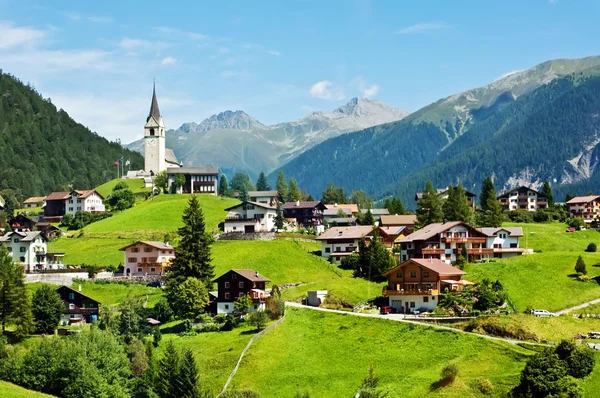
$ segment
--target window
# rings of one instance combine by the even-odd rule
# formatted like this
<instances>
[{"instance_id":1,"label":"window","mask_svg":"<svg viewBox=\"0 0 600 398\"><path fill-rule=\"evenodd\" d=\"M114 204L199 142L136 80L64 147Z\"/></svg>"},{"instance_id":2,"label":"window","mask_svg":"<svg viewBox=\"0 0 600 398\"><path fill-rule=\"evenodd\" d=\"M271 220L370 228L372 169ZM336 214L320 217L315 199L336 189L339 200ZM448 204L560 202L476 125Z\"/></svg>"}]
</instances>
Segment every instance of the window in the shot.
<instances>
[{"instance_id":1,"label":"window","mask_svg":"<svg viewBox=\"0 0 600 398\"><path fill-rule=\"evenodd\" d=\"M332 252L331 251L331 250L328 246L326 249L325 247L325 252L328 253Z\"/></svg>"},{"instance_id":2,"label":"window","mask_svg":"<svg viewBox=\"0 0 600 398\"><path fill-rule=\"evenodd\" d=\"M128 263L135 263L137 262L137 258L133 257L129 257L128 259Z\"/></svg>"},{"instance_id":3,"label":"window","mask_svg":"<svg viewBox=\"0 0 600 398\"><path fill-rule=\"evenodd\" d=\"M224 307L225 310L228 310L229 309L229 305L227 304L225 304Z\"/></svg>"},{"instance_id":4,"label":"window","mask_svg":"<svg viewBox=\"0 0 600 398\"><path fill-rule=\"evenodd\" d=\"M152 252L152 248L150 247L145 247L144 250L144 252L148 252L146 253Z\"/></svg>"},{"instance_id":5,"label":"window","mask_svg":"<svg viewBox=\"0 0 600 398\"><path fill-rule=\"evenodd\" d=\"M335 259L335 261L340 261L340 257L338 256L336 256Z\"/></svg>"},{"instance_id":6,"label":"window","mask_svg":"<svg viewBox=\"0 0 600 398\"><path fill-rule=\"evenodd\" d=\"M70 292L69 294L69 298L70 300L74 300L75 297L73 292Z\"/></svg>"},{"instance_id":7,"label":"window","mask_svg":"<svg viewBox=\"0 0 600 398\"><path fill-rule=\"evenodd\" d=\"M244 282L242 281L241 280L238 284L239 288L244 288Z\"/></svg>"},{"instance_id":8,"label":"window","mask_svg":"<svg viewBox=\"0 0 600 398\"><path fill-rule=\"evenodd\" d=\"M435 296L432 296L432 301L435 301Z\"/></svg>"},{"instance_id":9,"label":"window","mask_svg":"<svg viewBox=\"0 0 600 398\"><path fill-rule=\"evenodd\" d=\"M25 263L25 257L20 257L20 261L21 263Z\"/></svg>"},{"instance_id":10,"label":"window","mask_svg":"<svg viewBox=\"0 0 600 398\"><path fill-rule=\"evenodd\" d=\"M22 253L26 252L26 248L24 247L20 247L20 252Z\"/></svg>"},{"instance_id":11,"label":"window","mask_svg":"<svg viewBox=\"0 0 600 398\"><path fill-rule=\"evenodd\" d=\"M424 271L423 273L423 277L426 278L430 277L429 276L429 272L428 271Z\"/></svg>"},{"instance_id":12,"label":"window","mask_svg":"<svg viewBox=\"0 0 600 398\"><path fill-rule=\"evenodd\" d=\"M141 260L142 263L144 263L148 262L147 259L148 261L147 257L142 257Z\"/></svg>"},{"instance_id":13,"label":"window","mask_svg":"<svg viewBox=\"0 0 600 398\"><path fill-rule=\"evenodd\" d=\"M401 272L397 272L396 274L396 278L401 279L402 279L403 275L403 273Z\"/></svg>"},{"instance_id":14,"label":"window","mask_svg":"<svg viewBox=\"0 0 600 398\"><path fill-rule=\"evenodd\" d=\"M148 131L150 132L150 136L154 136L155 134L155 132L153 128L152 128Z\"/></svg>"},{"instance_id":15,"label":"window","mask_svg":"<svg viewBox=\"0 0 600 398\"><path fill-rule=\"evenodd\" d=\"M73 207L69 207L69 211L73 211Z\"/></svg>"},{"instance_id":16,"label":"window","mask_svg":"<svg viewBox=\"0 0 600 398\"><path fill-rule=\"evenodd\" d=\"M232 274L232 279L237 279L237 274L233 273L235 274Z\"/></svg>"},{"instance_id":17,"label":"window","mask_svg":"<svg viewBox=\"0 0 600 398\"><path fill-rule=\"evenodd\" d=\"M12 247L8 246L7 249L10 254L12 251Z\"/></svg>"},{"instance_id":18,"label":"window","mask_svg":"<svg viewBox=\"0 0 600 398\"><path fill-rule=\"evenodd\" d=\"M224 288L228 289L229 287L230 289L230 282L225 282L224 284Z\"/></svg>"},{"instance_id":19,"label":"window","mask_svg":"<svg viewBox=\"0 0 600 398\"><path fill-rule=\"evenodd\" d=\"M429 297L425 296L427 297L423 297L423 301L424 303L428 303L429 301Z\"/></svg>"},{"instance_id":20,"label":"window","mask_svg":"<svg viewBox=\"0 0 600 398\"><path fill-rule=\"evenodd\" d=\"M224 295L225 299L230 299L231 295L230 293L226 292Z\"/></svg>"},{"instance_id":21,"label":"window","mask_svg":"<svg viewBox=\"0 0 600 398\"><path fill-rule=\"evenodd\" d=\"M236 226L233 226L233 227L234 232L237 228Z\"/></svg>"},{"instance_id":22,"label":"window","mask_svg":"<svg viewBox=\"0 0 600 398\"><path fill-rule=\"evenodd\" d=\"M132 251L133 253L137 253L139 252L139 248L135 247L133 249L132 247Z\"/></svg>"},{"instance_id":23,"label":"window","mask_svg":"<svg viewBox=\"0 0 600 398\"><path fill-rule=\"evenodd\" d=\"M414 302L410 302L410 308L415 308L416 307L416 303Z\"/></svg>"},{"instance_id":24,"label":"window","mask_svg":"<svg viewBox=\"0 0 600 398\"><path fill-rule=\"evenodd\" d=\"M150 267L150 272L156 272L156 268L152 267L151 269Z\"/></svg>"},{"instance_id":25,"label":"window","mask_svg":"<svg viewBox=\"0 0 600 398\"><path fill-rule=\"evenodd\" d=\"M16 238L14 239L13 240L14 243L18 243L21 241L17 238Z\"/></svg>"},{"instance_id":26,"label":"window","mask_svg":"<svg viewBox=\"0 0 600 398\"><path fill-rule=\"evenodd\" d=\"M137 271L138 273L142 273L143 271L143 269L142 268L138 268Z\"/></svg>"},{"instance_id":27,"label":"window","mask_svg":"<svg viewBox=\"0 0 600 398\"><path fill-rule=\"evenodd\" d=\"M239 292L238 294L238 298L240 298L244 296L244 293L243 292Z\"/></svg>"},{"instance_id":28,"label":"window","mask_svg":"<svg viewBox=\"0 0 600 398\"><path fill-rule=\"evenodd\" d=\"M411 271L410 274L410 278L416 278L417 276L417 275L416 271Z\"/></svg>"},{"instance_id":29,"label":"window","mask_svg":"<svg viewBox=\"0 0 600 398\"><path fill-rule=\"evenodd\" d=\"M75 304L70 303L69 305L69 309L75 309Z\"/></svg>"}]
</instances>

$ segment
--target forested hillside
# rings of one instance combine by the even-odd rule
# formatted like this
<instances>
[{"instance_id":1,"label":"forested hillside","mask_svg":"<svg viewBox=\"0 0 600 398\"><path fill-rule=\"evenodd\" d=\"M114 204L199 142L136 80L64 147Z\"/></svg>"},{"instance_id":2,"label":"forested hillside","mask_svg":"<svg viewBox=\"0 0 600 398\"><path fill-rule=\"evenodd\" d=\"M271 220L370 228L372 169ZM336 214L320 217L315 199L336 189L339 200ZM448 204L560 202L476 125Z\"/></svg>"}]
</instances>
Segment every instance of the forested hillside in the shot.
<instances>
[{"instance_id":1,"label":"forested hillside","mask_svg":"<svg viewBox=\"0 0 600 398\"><path fill-rule=\"evenodd\" d=\"M66 111L56 109L49 99L45 99L31 87L25 85L13 76L3 73L0 69L0 191L13 190L18 201L29 196L41 196L56 190L65 190L72 186L79 189L93 188L116 176L115 160L123 157L131 160L131 169L143 169L143 157L138 153L123 149L120 144L108 141L70 118Z\"/></svg>"}]
</instances>

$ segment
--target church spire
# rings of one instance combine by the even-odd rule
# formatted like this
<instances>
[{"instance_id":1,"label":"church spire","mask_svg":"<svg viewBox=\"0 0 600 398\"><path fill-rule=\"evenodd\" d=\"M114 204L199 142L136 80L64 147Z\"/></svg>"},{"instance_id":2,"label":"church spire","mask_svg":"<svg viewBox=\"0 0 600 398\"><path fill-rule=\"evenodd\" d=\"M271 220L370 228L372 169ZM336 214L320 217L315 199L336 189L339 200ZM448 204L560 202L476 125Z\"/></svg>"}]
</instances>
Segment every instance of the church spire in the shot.
<instances>
[{"instance_id":1,"label":"church spire","mask_svg":"<svg viewBox=\"0 0 600 398\"><path fill-rule=\"evenodd\" d=\"M151 116L152 117L158 122L161 116L160 113L156 96L155 84L154 82L153 89L153 93L151 106L148 118L147 120L149 120Z\"/></svg>"}]
</instances>

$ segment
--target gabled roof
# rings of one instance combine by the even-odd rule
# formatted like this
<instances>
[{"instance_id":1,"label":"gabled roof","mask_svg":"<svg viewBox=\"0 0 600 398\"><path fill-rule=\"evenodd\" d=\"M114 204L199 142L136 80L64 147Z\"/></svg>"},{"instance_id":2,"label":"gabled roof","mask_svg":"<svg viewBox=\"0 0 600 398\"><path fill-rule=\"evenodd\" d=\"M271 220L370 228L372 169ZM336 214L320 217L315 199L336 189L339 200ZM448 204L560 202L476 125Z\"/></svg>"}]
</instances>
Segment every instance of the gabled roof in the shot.
<instances>
[{"instance_id":1,"label":"gabled roof","mask_svg":"<svg viewBox=\"0 0 600 398\"><path fill-rule=\"evenodd\" d=\"M226 275L230 272L233 272L243 277L248 280L255 282L269 282L271 281L267 278L261 275L256 271L249 269L233 269L220 276L213 281L214 282L218 281L220 279Z\"/></svg>"},{"instance_id":2,"label":"gabled roof","mask_svg":"<svg viewBox=\"0 0 600 398\"><path fill-rule=\"evenodd\" d=\"M459 269L448 264L441 260L432 258L426 259L421 259L413 258L395 267L383 274L383 276L387 276L392 273L402 268L410 263L417 264L430 270L437 273L439 275L449 276L452 275L464 275L467 273Z\"/></svg>"},{"instance_id":3,"label":"gabled roof","mask_svg":"<svg viewBox=\"0 0 600 398\"><path fill-rule=\"evenodd\" d=\"M269 191L249 191L248 194L249 197L278 197L278 191L276 190L271 190Z\"/></svg>"},{"instance_id":4,"label":"gabled roof","mask_svg":"<svg viewBox=\"0 0 600 398\"><path fill-rule=\"evenodd\" d=\"M505 231L509 233L509 236L514 237L522 237L523 235L523 231L521 227L502 227L496 228L488 227L485 227L478 229L487 236L494 236L500 231Z\"/></svg>"},{"instance_id":5,"label":"gabled roof","mask_svg":"<svg viewBox=\"0 0 600 398\"><path fill-rule=\"evenodd\" d=\"M374 226L349 226L345 227L335 227L331 228L315 239L318 240L328 240L351 239L359 239L364 237L370 234L373 230Z\"/></svg>"},{"instance_id":6,"label":"gabled roof","mask_svg":"<svg viewBox=\"0 0 600 398\"><path fill-rule=\"evenodd\" d=\"M406 226L378 226L379 230L384 234L388 236L399 235L405 230Z\"/></svg>"},{"instance_id":7,"label":"gabled roof","mask_svg":"<svg viewBox=\"0 0 600 398\"><path fill-rule=\"evenodd\" d=\"M356 204L325 204L326 209L333 209L337 210L342 209L348 210L353 213L357 213L359 212L358 205Z\"/></svg>"},{"instance_id":8,"label":"gabled roof","mask_svg":"<svg viewBox=\"0 0 600 398\"><path fill-rule=\"evenodd\" d=\"M575 197L566 202L566 204L575 204L586 203L591 202L600 198L600 196L591 195L589 196L581 196Z\"/></svg>"},{"instance_id":9,"label":"gabled roof","mask_svg":"<svg viewBox=\"0 0 600 398\"><path fill-rule=\"evenodd\" d=\"M70 287L64 285L60 287L55 291L60 292L61 290L65 290L68 292L73 292L76 294L86 298L95 302L98 304L102 304L100 302Z\"/></svg>"},{"instance_id":10,"label":"gabled roof","mask_svg":"<svg viewBox=\"0 0 600 398\"><path fill-rule=\"evenodd\" d=\"M26 204L35 203L39 203L45 201L46 198L44 197L31 197L27 199L22 203Z\"/></svg>"},{"instance_id":11,"label":"gabled roof","mask_svg":"<svg viewBox=\"0 0 600 398\"><path fill-rule=\"evenodd\" d=\"M475 228L461 221L452 221L454 222L438 223L434 223L430 224L415 232L403 238L400 242L405 243L409 242L425 240L459 225L464 225L469 229L473 231L477 231L483 235L483 233Z\"/></svg>"},{"instance_id":12,"label":"gabled roof","mask_svg":"<svg viewBox=\"0 0 600 398\"><path fill-rule=\"evenodd\" d=\"M285 203L282 207L283 210L300 209L306 209L319 208L324 210L325 208L321 201L298 201L296 202L289 202Z\"/></svg>"},{"instance_id":13,"label":"gabled roof","mask_svg":"<svg viewBox=\"0 0 600 398\"><path fill-rule=\"evenodd\" d=\"M389 210L387 209L360 209L361 214L362 213L366 213L369 211L370 211L372 215L377 215L381 216L385 215L389 215Z\"/></svg>"},{"instance_id":14,"label":"gabled roof","mask_svg":"<svg viewBox=\"0 0 600 398\"><path fill-rule=\"evenodd\" d=\"M346 216L351 216L353 212L349 209L345 208L331 208L327 207L323 212L324 217L325 216L337 216L338 212L341 210Z\"/></svg>"},{"instance_id":15,"label":"gabled roof","mask_svg":"<svg viewBox=\"0 0 600 398\"><path fill-rule=\"evenodd\" d=\"M382 215L381 217L380 224L384 226L407 225L412 225L416 224L417 220L417 215Z\"/></svg>"},{"instance_id":16,"label":"gabled roof","mask_svg":"<svg viewBox=\"0 0 600 398\"><path fill-rule=\"evenodd\" d=\"M134 246L138 244L142 244L153 247L160 250L172 250L176 249L172 246L168 244L158 241L138 241L119 249L119 250L123 251L128 248Z\"/></svg>"},{"instance_id":17,"label":"gabled roof","mask_svg":"<svg viewBox=\"0 0 600 398\"><path fill-rule=\"evenodd\" d=\"M208 175L218 175L218 167L167 167L167 174L187 174Z\"/></svg>"},{"instance_id":18,"label":"gabled roof","mask_svg":"<svg viewBox=\"0 0 600 398\"><path fill-rule=\"evenodd\" d=\"M30 242L34 240L39 237L43 238L44 240L43 235L42 236L40 231L30 232L13 231L5 234L4 236L0 237L0 242L8 242L10 241L12 236L15 235L19 235L22 242Z\"/></svg>"},{"instance_id":19,"label":"gabled roof","mask_svg":"<svg viewBox=\"0 0 600 398\"><path fill-rule=\"evenodd\" d=\"M95 193L95 194L99 196L100 198L105 199L103 196L94 189L90 189L92 190L74 190L73 192L77 193L78 197L82 199L84 199Z\"/></svg>"},{"instance_id":20,"label":"gabled roof","mask_svg":"<svg viewBox=\"0 0 600 398\"><path fill-rule=\"evenodd\" d=\"M251 204L255 206L271 210L276 210L276 207L269 205L270 204L256 202L250 201L245 201L243 202L238 204L231 207L224 209L227 211L237 208L246 204Z\"/></svg>"},{"instance_id":21,"label":"gabled roof","mask_svg":"<svg viewBox=\"0 0 600 398\"><path fill-rule=\"evenodd\" d=\"M448 187L447 187L445 188L436 189L436 193L439 195L442 195L448 192ZM467 190L465 190L465 193L467 197L473 197L473 198L477 196L476 194L471 192ZM423 192L417 192L415 195L415 200L418 200L422 198Z\"/></svg>"},{"instance_id":22,"label":"gabled roof","mask_svg":"<svg viewBox=\"0 0 600 398\"><path fill-rule=\"evenodd\" d=\"M69 199L71 195L70 192L53 192L46 197L46 201L59 200L64 200Z\"/></svg>"},{"instance_id":23,"label":"gabled roof","mask_svg":"<svg viewBox=\"0 0 600 398\"><path fill-rule=\"evenodd\" d=\"M512 189L508 191L506 191L502 194L496 197L499 198L500 198L508 195L513 192L520 190L526 190L531 191L536 193L536 195L546 198L546 195L531 188L525 186L521 186Z\"/></svg>"}]
</instances>

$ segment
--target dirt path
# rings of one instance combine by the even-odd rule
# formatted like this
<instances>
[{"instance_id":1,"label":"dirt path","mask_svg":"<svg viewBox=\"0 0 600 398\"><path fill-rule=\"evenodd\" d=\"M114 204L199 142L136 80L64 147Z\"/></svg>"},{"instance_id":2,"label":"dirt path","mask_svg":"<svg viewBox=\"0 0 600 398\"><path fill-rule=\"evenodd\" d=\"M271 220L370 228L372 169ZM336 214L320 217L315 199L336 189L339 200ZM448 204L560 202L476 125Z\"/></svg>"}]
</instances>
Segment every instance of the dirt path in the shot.
<instances>
[{"instance_id":1,"label":"dirt path","mask_svg":"<svg viewBox=\"0 0 600 398\"><path fill-rule=\"evenodd\" d=\"M600 303L600 299L596 299L573 307L572 307L556 312L557 315L564 315L575 310L581 309L593 304L597 304Z\"/></svg>"}]
</instances>

